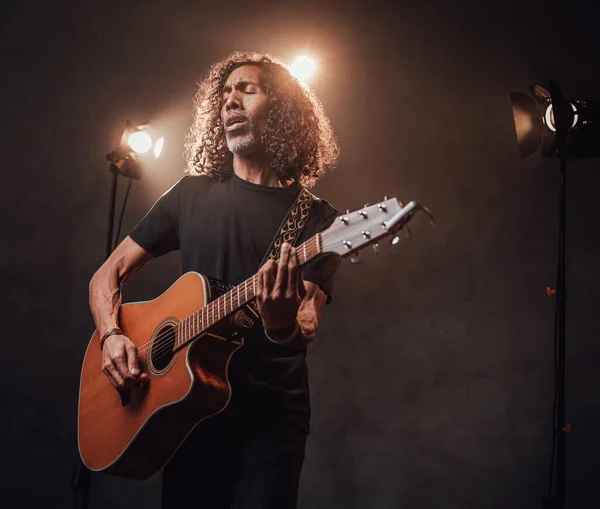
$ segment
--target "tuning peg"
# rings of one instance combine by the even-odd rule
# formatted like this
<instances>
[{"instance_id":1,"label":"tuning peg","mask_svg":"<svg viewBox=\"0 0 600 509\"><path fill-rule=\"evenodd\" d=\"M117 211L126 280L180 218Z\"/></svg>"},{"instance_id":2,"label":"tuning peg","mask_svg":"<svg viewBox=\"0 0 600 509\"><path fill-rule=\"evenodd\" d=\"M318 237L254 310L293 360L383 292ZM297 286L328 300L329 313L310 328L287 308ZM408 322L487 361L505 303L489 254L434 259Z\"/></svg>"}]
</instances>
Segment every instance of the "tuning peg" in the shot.
<instances>
[{"instance_id":1,"label":"tuning peg","mask_svg":"<svg viewBox=\"0 0 600 509\"><path fill-rule=\"evenodd\" d=\"M380 244L376 243L372 245L373 249L373 250L375 254L379 254L379 245Z\"/></svg>"},{"instance_id":2,"label":"tuning peg","mask_svg":"<svg viewBox=\"0 0 600 509\"><path fill-rule=\"evenodd\" d=\"M369 205L369 203L365 203L363 206L363 208L367 208Z\"/></svg>"},{"instance_id":3,"label":"tuning peg","mask_svg":"<svg viewBox=\"0 0 600 509\"><path fill-rule=\"evenodd\" d=\"M388 196L384 196L383 201L387 201L388 200Z\"/></svg>"},{"instance_id":4,"label":"tuning peg","mask_svg":"<svg viewBox=\"0 0 600 509\"><path fill-rule=\"evenodd\" d=\"M406 227L402 230L406 233L404 235L406 239L411 239L412 235L412 231L407 227ZM391 240L390 243L393 245L397 245L400 241L401 239L399 235L395 235Z\"/></svg>"},{"instance_id":5,"label":"tuning peg","mask_svg":"<svg viewBox=\"0 0 600 509\"><path fill-rule=\"evenodd\" d=\"M351 263L354 264L362 263L362 260L359 253L356 253L355 255L350 258Z\"/></svg>"}]
</instances>

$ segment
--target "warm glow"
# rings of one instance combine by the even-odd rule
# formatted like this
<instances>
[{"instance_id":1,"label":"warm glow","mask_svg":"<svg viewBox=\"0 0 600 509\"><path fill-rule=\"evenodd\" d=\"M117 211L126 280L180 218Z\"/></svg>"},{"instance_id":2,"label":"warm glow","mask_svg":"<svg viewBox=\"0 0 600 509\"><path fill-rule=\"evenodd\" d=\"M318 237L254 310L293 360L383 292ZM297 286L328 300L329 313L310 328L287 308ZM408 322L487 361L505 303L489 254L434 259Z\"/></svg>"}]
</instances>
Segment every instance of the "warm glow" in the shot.
<instances>
[{"instance_id":1,"label":"warm glow","mask_svg":"<svg viewBox=\"0 0 600 509\"><path fill-rule=\"evenodd\" d=\"M156 159L160 157L163 148L164 142L164 137L160 137L155 143L153 151Z\"/></svg>"},{"instance_id":2,"label":"warm glow","mask_svg":"<svg viewBox=\"0 0 600 509\"><path fill-rule=\"evenodd\" d=\"M143 154L147 152L151 149L152 145L152 140L149 134L143 131L138 131L131 134L128 138L128 143L133 150L137 153Z\"/></svg>"},{"instance_id":3,"label":"warm glow","mask_svg":"<svg viewBox=\"0 0 600 509\"><path fill-rule=\"evenodd\" d=\"M315 64L313 60L306 56L299 56L294 63L290 68L290 73L295 77L300 80L306 80L310 78L314 75L315 69Z\"/></svg>"}]
</instances>

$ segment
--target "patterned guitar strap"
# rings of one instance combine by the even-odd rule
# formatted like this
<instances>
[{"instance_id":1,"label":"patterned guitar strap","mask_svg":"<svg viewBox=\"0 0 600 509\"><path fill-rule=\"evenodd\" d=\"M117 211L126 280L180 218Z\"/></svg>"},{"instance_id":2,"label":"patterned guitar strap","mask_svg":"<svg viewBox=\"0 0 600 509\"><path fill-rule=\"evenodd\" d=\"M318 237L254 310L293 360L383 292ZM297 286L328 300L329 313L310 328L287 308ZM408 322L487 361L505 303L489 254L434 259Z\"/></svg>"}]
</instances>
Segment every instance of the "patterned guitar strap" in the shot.
<instances>
[{"instance_id":1,"label":"patterned guitar strap","mask_svg":"<svg viewBox=\"0 0 600 509\"><path fill-rule=\"evenodd\" d=\"M312 211L313 203L319 201L319 199L303 187L289 209L280 226L272 242L259 266L260 269L269 259L279 260L280 255L281 246L285 241L295 247ZM255 301L241 308L234 316L234 322L239 326L247 328L251 328L259 318Z\"/></svg>"}]
</instances>

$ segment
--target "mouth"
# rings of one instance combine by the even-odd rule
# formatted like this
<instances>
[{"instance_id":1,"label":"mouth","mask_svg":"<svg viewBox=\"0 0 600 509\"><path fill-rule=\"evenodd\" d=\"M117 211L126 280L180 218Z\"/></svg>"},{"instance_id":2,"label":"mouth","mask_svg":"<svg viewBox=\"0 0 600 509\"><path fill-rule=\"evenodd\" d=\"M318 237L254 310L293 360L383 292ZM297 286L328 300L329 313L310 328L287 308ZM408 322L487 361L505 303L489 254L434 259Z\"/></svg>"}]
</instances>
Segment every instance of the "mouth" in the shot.
<instances>
[{"instance_id":1,"label":"mouth","mask_svg":"<svg viewBox=\"0 0 600 509\"><path fill-rule=\"evenodd\" d=\"M227 132L230 133L237 130L242 128L243 127L247 124L247 121L239 121L241 122L236 122L227 126L226 129Z\"/></svg>"},{"instance_id":2,"label":"mouth","mask_svg":"<svg viewBox=\"0 0 600 509\"><path fill-rule=\"evenodd\" d=\"M228 117L225 122L225 127L227 132L231 132L241 128L245 126L249 122L243 115L235 114Z\"/></svg>"}]
</instances>

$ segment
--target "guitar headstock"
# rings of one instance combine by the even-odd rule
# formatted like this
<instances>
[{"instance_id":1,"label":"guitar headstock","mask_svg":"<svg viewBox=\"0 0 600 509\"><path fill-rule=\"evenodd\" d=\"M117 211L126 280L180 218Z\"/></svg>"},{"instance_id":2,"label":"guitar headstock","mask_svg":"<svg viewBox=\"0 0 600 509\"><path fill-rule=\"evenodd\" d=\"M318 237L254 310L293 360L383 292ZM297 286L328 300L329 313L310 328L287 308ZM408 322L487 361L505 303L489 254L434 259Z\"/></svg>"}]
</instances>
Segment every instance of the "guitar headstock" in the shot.
<instances>
[{"instance_id":1,"label":"guitar headstock","mask_svg":"<svg viewBox=\"0 0 600 509\"><path fill-rule=\"evenodd\" d=\"M409 202L406 206L402 206L397 199L392 198L373 205L364 207L355 211L338 216L333 224L326 230L321 233L323 252L335 252L343 257L355 255L359 250L388 236L397 234L412 218L417 211L422 211L428 215L433 223L433 216L426 208L413 201Z\"/></svg>"}]
</instances>

